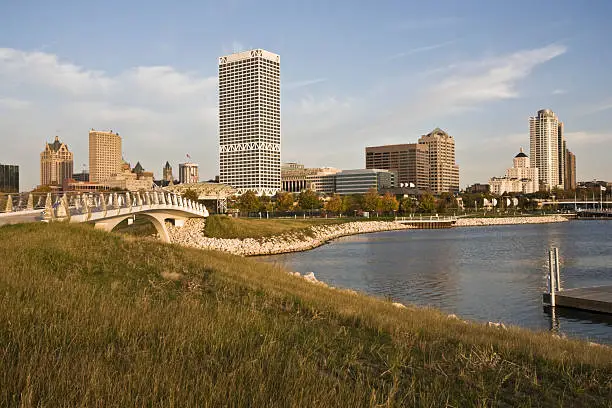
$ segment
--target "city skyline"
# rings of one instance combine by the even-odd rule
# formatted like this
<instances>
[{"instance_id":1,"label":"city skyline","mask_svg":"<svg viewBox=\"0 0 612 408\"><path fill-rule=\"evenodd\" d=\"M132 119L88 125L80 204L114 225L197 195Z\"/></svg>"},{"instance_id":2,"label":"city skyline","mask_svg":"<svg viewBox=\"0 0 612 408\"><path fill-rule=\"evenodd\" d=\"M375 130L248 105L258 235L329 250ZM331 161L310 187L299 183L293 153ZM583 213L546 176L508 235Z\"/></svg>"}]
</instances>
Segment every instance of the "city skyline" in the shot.
<instances>
[{"instance_id":1,"label":"city skyline","mask_svg":"<svg viewBox=\"0 0 612 408\"><path fill-rule=\"evenodd\" d=\"M147 19L140 18L139 5L122 6L120 17L115 12L121 4L113 1L94 6L83 3L73 7L61 2L31 8L17 3L0 6L0 140L6 148L0 154L0 162L20 164L22 189L32 189L38 182L37 160L41 141L57 135L70 146L75 158L75 170L87 161L87 128L114 129L124 136L124 150L130 153L126 160L137 158L160 179L163 162L178 163L187 150L196 158L203 180L218 174L217 56L261 46L283 56L282 162L299 161L313 167L361 168L365 146L409 143L436 126L455 136L457 164L461 167L461 188L505 171L505 158L516 153L516 146L529 144L527 118L540 109L550 109L563 118L567 142L579 161L577 180L612 179L604 145L612 142L611 95L606 67L612 62L612 53L604 42L611 34L604 18L612 12L612 5L602 1L592 2L588 8L569 2L541 2L537 8L550 10L545 14L523 12L531 3L484 5L478 2L448 3L441 15L437 5L390 2L384 7L363 4L346 13L348 3L289 5L251 5L238 1L227 5L201 4L187 9L149 2ZM273 15L276 26L256 26L257 19ZM230 17L237 23L229 33L219 27Z\"/></svg>"}]
</instances>

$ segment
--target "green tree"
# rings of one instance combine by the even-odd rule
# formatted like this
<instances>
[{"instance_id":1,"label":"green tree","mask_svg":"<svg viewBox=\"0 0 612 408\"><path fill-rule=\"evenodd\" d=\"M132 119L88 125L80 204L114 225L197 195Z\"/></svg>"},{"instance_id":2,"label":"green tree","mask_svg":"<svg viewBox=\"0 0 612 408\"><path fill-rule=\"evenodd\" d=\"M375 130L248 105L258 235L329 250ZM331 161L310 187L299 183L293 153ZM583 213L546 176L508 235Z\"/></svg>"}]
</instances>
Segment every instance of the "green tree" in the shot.
<instances>
[{"instance_id":1,"label":"green tree","mask_svg":"<svg viewBox=\"0 0 612 408\"><path fill-rule=\"evenodd\" d=\"M422 212L428 213L432 213L434 212L436 207L435 198L429 193L424 193L421 197L419 203L419 210Z\"/></svg>"},{"instance_id":2,"label":"green tree","mask_svg":"<svg viewBox=\"0 0 612 408\"><path fill-rule=\"evenodd\" d=\"M400 205L400 209L402 213L412 213L416 209L416 205L415 200L411 197L406 197L401 200Z\"/></svg>"},{"instance_id":3,"label":"green tree","mask_svg":"<svg viewBox=\"0 0 612 408\"><path fill-rule=\"evenodd\" d=\"M399 203L395 196L389 192L387 192L380 200L380 206L383 213L390 213L398 210L399 208Z\"/></svg>"},{"instance_id":4,"label":"green tree","mask_svg":"<svg viewBox=\"0 0 612 408\"><path fill-rule=\"evenodd\" d=\"M240 196L238 200L238 208L243 212L253 212L258 211L259 207L259 200L255 192L250 190Z\"/></svg>"},{"instance_id":5,"label":"green tree","mask_svg":"<svg viewBox=\"0 0 612 408\"><path fill-rule=\"evenodd\" d=\"M380 198L376 189L372 188L364 195L363 210L366 211L373 212L378 210L380 207Z\"/></svg>"},{"instance_id":6,"label":"green tree","mask_svg":"<svg viewBox=\"0 0 612 408\"><path fill-rule=\"evenodd\" d=\"M271 205L271 197L268 197L264 192L259 198L259 211L262 212L270 211Z\"/></svg>"},{"instance_id":7,"label":"green tree","mask_svg":"<svg viewBox=\"0 0 612 408\"><path fill-rule=\"evenodd\" d=\"M317 194L311 190L308 189L301 192L298 197L298 204L300 208L304 210L308 210L319 209L321 205L321 203Z\"/></svg>"},{"instance_id":8,"label":"green tree","mask_svg":"<svg viewBox=\"0 0 612 408\"><path fill-rule=\"evenodd\" d=\"M278 192L276 195L276 199L277 207L279 211L288 211L293 208L294 201L293 194L286 192Z\"/></svg>"},{"instance_id":9,"label":"green tree","mask_svg":"<svg viewBox=\"0 0 612 408\"><path fill-rule=\"evenodd\" d=\"M182 194L183 197L187 199L192 201L197 202L199 197L196 191L192 189L186 189Z\"/></svg>"},{"instance_id":10,"label":"green tree","mask_svg":"<svg viewBox=\"0 0 612 408\"><path fill-rule=\"evenodd\" d=\"M330 212L336 214L343 212L343 201L339 194L334 194L327 202L325 205L325 209Z\"/></svg>"}]
</instances>

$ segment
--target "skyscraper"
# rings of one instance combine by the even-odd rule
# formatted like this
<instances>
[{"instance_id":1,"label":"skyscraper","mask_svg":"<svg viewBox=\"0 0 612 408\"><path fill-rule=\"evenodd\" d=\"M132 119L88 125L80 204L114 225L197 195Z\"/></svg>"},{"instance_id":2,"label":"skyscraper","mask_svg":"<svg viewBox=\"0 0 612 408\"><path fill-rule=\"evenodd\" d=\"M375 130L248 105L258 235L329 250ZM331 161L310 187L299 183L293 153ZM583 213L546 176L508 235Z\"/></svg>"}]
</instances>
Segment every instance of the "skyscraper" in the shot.
<instances>
[{"instance_id":1,"label":"skyscraper","mask_svg":"<svg viewBox=\"0 0 612 408\"><path fill-rule=\"evenodd\" d=\"M163 168L163 175L162 180L168 182L172 182L173 180L172 168L168 161L167 161L164 167Z\"/></svg>"},{"instance_id":2,"label":"skyscraper","mask_svg":"<svg viewBox=\"0 0 612 408\"><path fill-rule=\"evenodd\" d=\"M251 189L258 194L272 195L281 189L281 143L280 110L280 56L261 49L257 49L219 57L219 113L220 135L219 144L220 182L235 187L239 195Z\"/></svg>"},{"instance_id":3,"label":"skyscraper","mask_svg":"<svg viewBox=\"0 0 612 408\"><path fill-rule=\"evenodd\" d=\"M418 143L427 145L429 153L429 185L433 193L438 194L444 192L459 192L459 167L455 161L455 142L452 136L438 128L429 133L419 138Z\"/></svg>"},{"instance_id":4,"label":"skyscraper","mask_svg":"<svg viewBox=\"0 0 612 408\"><path fill-rule=\"evenodd\" d=\"M414 185L417 189L426 190L430 189L429 170L429 150L427 144L410 143L412 144L404 144L388 145L372 147L366 147L366 169L384 169L394 171L397 175L396 185L406 184L407 186Z\"/></svg>"},{"instance_id":5,"label":"skyscraper","mask_svg":"<svg viewBox=\"0 0 612 408\"><path fill-rule=\"evenodd\" d=\"M67 145L59 141L59 137L57 135L53 143L45 143L45 148L40 155L40 182L41 186L57 185L61 186L64 180L73 177L73 153L69 151Z\"/></svg>"},{"instance_id":6,"label":"skyscraper","mask_svg":"<svg viewBox=\"0 0 612 408\"><path fill-rule=\"evenodd\" d=\"M122 157L122 140L118 133L99 131L92 129L89 133L89 163L90 183L102 182L108 179L113 175L121 172L121 167L123 162Z\"/></svg>"},{"instance_id":7,"label":"skyscraper","mask_svg":"<svg viewBox=\"0 0 612 408\"><path fill-rule=\"evenodd\" d=\"M565 141L563 135L563 125L553 111L546 109L538 111L536 116L529 118L530 132L530 154L533 166L538 168L541 188L548 190L564 187L565 165Z\"/></svg>"}]
</instances>

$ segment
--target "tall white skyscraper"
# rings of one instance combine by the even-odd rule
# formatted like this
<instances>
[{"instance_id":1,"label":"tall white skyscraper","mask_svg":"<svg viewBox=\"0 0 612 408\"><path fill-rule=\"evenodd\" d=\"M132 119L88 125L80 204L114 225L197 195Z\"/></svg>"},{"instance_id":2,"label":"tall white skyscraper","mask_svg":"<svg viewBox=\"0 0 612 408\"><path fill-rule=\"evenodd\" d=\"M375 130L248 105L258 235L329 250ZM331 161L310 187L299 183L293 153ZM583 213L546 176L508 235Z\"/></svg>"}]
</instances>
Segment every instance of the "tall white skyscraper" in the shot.
<instances>
[{"instance_id":1,"label":"tall white skyscraper","mask_svg":"<svg viewBox=\"0 0 612 408\"><path fill-rule=\"evenodd\" d=\"M530 117L529 121L530 127L530 153L532 166L538 168L539 179L540 183L547 191L557 187L564 188L565 159L565 142L563 134L563 123L558 118L554 112L548 109L537 111L537 116Z\"/></svg>"},{"instance_id":2,"label":"tall white skyscraper","mask_svg":"<svg viewBox=\"0 0 612 408\"><path fill-rule=\"evenodd\" d=\"M219 161L220 165L219 181L235 188L239 195L251 189L258 194L273 195L281 189L281 139L280 116L280 56L261 49L257 49L219 57L219 113L220 135Z\"/></svg>"}]
</instances>

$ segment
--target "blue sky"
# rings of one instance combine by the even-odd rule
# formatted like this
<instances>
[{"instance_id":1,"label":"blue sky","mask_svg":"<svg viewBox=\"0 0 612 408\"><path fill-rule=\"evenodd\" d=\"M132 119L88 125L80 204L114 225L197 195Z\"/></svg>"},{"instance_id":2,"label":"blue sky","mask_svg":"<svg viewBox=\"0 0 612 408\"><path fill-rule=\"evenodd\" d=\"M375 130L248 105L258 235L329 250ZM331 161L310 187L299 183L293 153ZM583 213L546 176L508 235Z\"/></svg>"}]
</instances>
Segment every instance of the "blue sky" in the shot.
<instances>
[{"instance_id":1,"label":"blue sky","mask_svg":"<svg viewBox=\"0 0 612 408\"><path fill-rule=\"evenodd\" d=\"M87 162L88 129L116 129L124 138L124 157L134 165L137 160L159 177L167 159L176 168L187 153L200 164L202 180L217 175L217 56L236 51L260 47L281 55L282 93L282 159L312 166L363 168L365 145L413 142L436 126L455 136L462 187L502 175L521 145L528 149L528 117L543 107L554 110L565 123L568 146L577 156L578 180L612 179L610 152L612 145L612 54L611 1L535 1L491 2L479 1L417 2L401 1L181 1L180 5L159 1L2 1L0 16L0 162L20 164L23 190L39 183L39 153L57 133L75 154L75 171Z\"/></svg>"}]
</instances>

